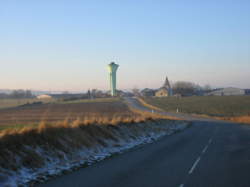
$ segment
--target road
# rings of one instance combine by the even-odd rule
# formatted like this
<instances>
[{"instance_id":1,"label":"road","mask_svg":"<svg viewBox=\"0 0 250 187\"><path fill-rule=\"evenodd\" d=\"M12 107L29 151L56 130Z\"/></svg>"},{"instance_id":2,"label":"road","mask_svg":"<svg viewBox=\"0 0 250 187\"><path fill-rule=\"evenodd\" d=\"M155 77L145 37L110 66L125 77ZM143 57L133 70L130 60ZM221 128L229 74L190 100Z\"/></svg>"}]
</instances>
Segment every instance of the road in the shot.
<instances>
[{"instance_id":1,"label":"road","mask_svg":"<svg viewBox=\"0 0 250 187\"><path fill-rule=\"evenodd\" d=\"M205 119L179 114L173 114L173 115L184 119L193 121L192 126L183 131L173 135L165 137L151 144L145 145L109 159L103 161L69 174L57 178L38 186L45 187L60 187L64 186L69 187L250 187L250 126ZM130 99L131 104L143 110L150 110L138 104L135 100Z\"/></svg>"}]
</instances>

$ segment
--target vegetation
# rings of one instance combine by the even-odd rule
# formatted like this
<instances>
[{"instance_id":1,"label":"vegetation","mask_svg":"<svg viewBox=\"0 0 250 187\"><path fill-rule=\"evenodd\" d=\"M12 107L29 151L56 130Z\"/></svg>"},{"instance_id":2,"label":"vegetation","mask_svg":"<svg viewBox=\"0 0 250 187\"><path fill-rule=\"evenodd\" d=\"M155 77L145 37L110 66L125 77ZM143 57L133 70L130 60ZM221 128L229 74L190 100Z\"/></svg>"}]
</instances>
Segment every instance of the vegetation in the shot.
<instances>
[{"instance_id":1,"label":"vegetation","mask_svg":"<svg viewBox=\"0 0 250 187\"><path fill-rule=\"evenodd\" d=\"M29 98L33 98L35 97L30 90L14 90L9 93L0 93L0 99L14 99Z\"/></svg>"},{"instance_id":2,"label":"vegetation","mask_svg":"<svg viewBox=\"0 0 250 187\"><path fill-rule=\"evenodd\" d=\"M57 103L62 104L77 103L96 103L107 102L111 102L120 101L120 98L110 98L112 97L108 98L108 97L106 98L102 98L88 99L84 99L70 100L66 101L68 100L64 101L66 100L60 101L62 100L57 101Z\"/></svg>"},{"instance_id":3,"label":"vegetation","mask_svg":"<svg viewBox=\"0 0 250 187\"><path fill-rule=\"evenodd\" d=\"M77 101L59 102L43 104L29 104L31 105L26 104L22 106L11 108L4 109L0 110L0 125L3 129L3 127L13 127L24 126L21 124L30 125L39 124L40 122L44 122L50 124L58 123L63 121L70 122L77 120L93 119L102 118L111 118L119 116L122 117L134 116L135 114L130 111L126 105L119 101L103 100L88 100L88 102Z\"/></svg>"},{"instance_id":4,"label":"vegetation","mask_svg":"<svg viewBox=\"0 0 250 187\"><path fill-rule=\"evenodd\" d=\"M24 105L40 102L45 103L53 102L56 100L52 99L45 99L29 98L9 98L7 99L0 99L0 109L10 108L19 106Z\"/></svg>"},{"instance_id":5,"label":"vegetation","mask_svg":"<svg viewBox=\"0 0 250 187\"><path fill-rule=\"evenodd\" d=\"M191 97L180 97L182 98L173 97L159 98L151 97L143 98L147 103L155 106L170 112L176 112L177 110L184 113L199 114L206 115L214 117L218 117L235 121L245 121L250 122L249 118L250 114L250 96L193 96Z\"/></svg>"},{"instance_id":6,"label":"vegetation","mask_svg":"<svg viewBox=\"0 0 250 187\"><path fill-rule=\"evenodd\" d=\"M203 91L203 88L197 84L191 82L179 81L175 83L174 83L172 87L173 89L173 93L176 94L184 96L199 95L200 95L204 92L205 92L205 87Z\"/></svg>"},{"instance_id":7,"label":"vegetation","mask_svg":"<svg viewBox=\"0 0 250 187\"><path fill-rule=\"evenodd\" d=\"M66 124L74 122L85 124L111 124L126 123L139 122L148 120L153 119L166 118L165 116L161 116L145 112L136 111L130 108L118 98L104 98L100 99L82 100L69 101L65 101L61 102L55 101L52 103L39 103L27 104L17 107L8 108L0 110L0 130L7 129L21 129L25 127L34 127L36 128L39 124L44 123L48 125Z\"/></svg>"},{"instance_id":8,"label":"vegetation","mask_svg":"<svg viewBox=\"0 0 250 187\"><path fill-rule=\"evenodd\" d=\"M69 166L80 166L88 160L92 162L96 155L109 155L113 152L124 149L130 145L136 145L140 142L142 143L147 141L167 134L171 134L187 126L187 123L183 122L160 120L152 120L145 123L130 123L98 125L99 124L84 124L78 121L75 121L71 123L63 123L55 125L48 125L44 123L40 123L38 128L27 127L22 129L16 130L11 129L0 132L0 167L1 179L0 183L12 179L8 176L14 175L13 179L19 178L19 181L12 181L23 187L23 184L19 182L30 180L29 176L30 176L32 172L32 177L36 176L40 181L47 178L41 177L43 171L45 175L48 175L47 169L52 169L58 173L56 170L65 170L65 165L69 170ZM22 170L25 169L26 175L22 175Z\"/></svg>"},{"instance_id":9,"label":"vegetation","mask_svg":"<svg viewBox=\"0 0 250 187\"><path fill-rule=\"evenodd\" d=\"M116 150L123 146L126 148L126 144L137 142L142 142L148 139L178 131L180 126L186 126L187 122L176 122L176 120L166 120L166 117L148 112L142 112L131 109L119 98L110 98L108 99L80 100L76 101L58 102L42 104L33 104L3 109L0 110L0 169L1 177L7 180L8 176L14 174L18 175L23 168L29 169L33 174L36 170L39 174L39 168L43 168L49 165L58 168L58 163L53 160L60 160L60 164L68 164L74 161L80 164L82 160L87 159L86 155L90 154L89 156L91 160L96 153L105 149ZM28 181L24 178L23 181Z\"/></svg>"}]
</instances>

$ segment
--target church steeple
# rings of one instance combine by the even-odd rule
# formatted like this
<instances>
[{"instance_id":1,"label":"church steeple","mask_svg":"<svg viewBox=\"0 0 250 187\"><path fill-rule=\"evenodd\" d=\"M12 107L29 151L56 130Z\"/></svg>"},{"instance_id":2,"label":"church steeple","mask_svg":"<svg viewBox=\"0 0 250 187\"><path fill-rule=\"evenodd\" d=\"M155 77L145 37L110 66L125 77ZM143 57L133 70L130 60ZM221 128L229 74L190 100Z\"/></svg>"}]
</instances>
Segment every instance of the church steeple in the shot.
<instances>
[{"instance_id":1,"label":"church steeple","mask_svg":"<svg viewBox=\"0 0 250 187\"><path fill-rule=\"evenodd\" d=\"M171 89L171 87L167 76L164 84L163 87L168 88L166 89Z\"/></svg>"}]
</instances>

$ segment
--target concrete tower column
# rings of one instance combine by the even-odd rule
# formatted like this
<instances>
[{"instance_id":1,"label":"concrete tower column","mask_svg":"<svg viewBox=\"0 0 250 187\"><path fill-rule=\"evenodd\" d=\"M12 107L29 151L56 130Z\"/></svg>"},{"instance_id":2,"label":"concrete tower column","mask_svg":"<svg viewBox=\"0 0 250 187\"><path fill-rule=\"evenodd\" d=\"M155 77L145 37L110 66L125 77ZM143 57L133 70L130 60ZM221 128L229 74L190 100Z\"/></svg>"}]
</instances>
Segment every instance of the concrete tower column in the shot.
<instances>
[{"instance_id":1,"label":"concrete tower column","mask_svg":"<svg viewBox=\"0 0 250 187\"><path fill-rule=\"evenodd\" d=\"M119 66L120 65L113 63L115 62L111 62L108 66L109 77L110 81L110 86L111 96L115 96L117 95L116 90L116 72Z\"/></svg>"}]
</instances>

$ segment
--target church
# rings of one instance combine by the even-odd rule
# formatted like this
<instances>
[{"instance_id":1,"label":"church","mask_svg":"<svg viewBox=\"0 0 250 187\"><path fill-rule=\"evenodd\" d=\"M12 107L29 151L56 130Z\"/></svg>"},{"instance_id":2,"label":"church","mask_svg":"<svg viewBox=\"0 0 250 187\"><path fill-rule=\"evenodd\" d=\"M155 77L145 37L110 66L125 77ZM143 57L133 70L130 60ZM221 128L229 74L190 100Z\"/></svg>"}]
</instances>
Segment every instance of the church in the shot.
<instances>
[{"instance_id":1,"label":"church","mask_svg":"<svg viewBox=\"0 0 250 187\"><path fill-rule=\"evenodd\" d=\"M158 97L166 97L171 96L173 95L172 90L172 89L169 82L168 78L167 76L164 84L164 85L155 92L155 96Z\"/></svg>"}]
</instances>

